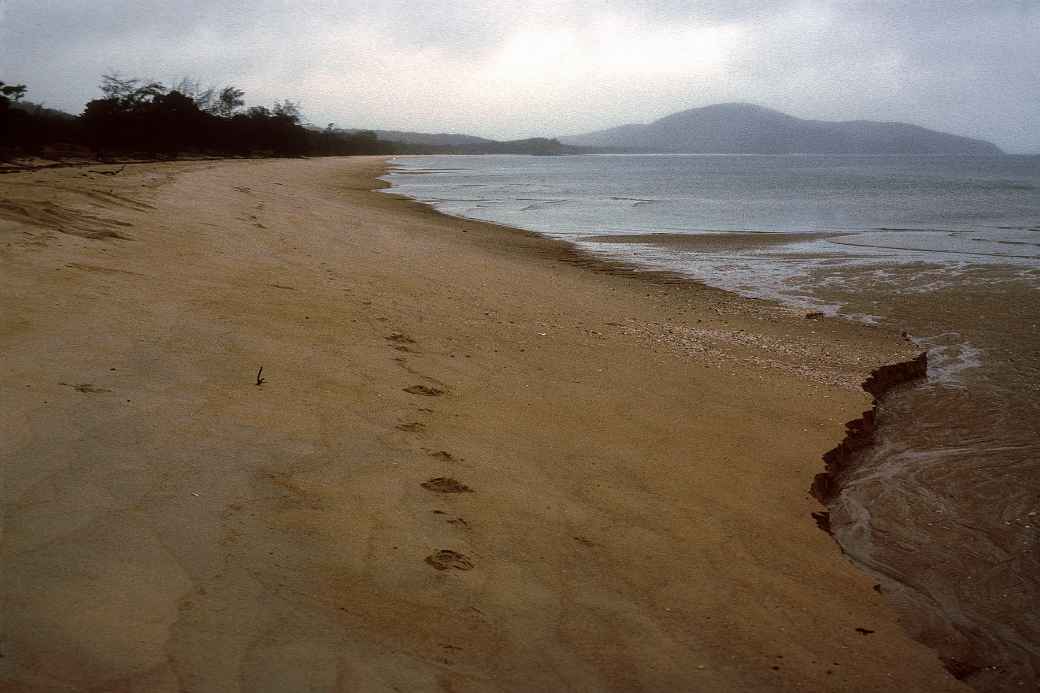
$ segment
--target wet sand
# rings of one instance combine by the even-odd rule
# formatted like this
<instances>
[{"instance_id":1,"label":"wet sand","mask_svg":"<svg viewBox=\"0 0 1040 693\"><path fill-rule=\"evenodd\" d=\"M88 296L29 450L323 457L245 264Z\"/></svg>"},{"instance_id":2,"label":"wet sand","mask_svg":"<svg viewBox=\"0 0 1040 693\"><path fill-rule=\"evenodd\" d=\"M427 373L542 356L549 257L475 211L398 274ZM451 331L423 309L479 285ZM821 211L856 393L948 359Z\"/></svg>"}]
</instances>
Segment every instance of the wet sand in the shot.
<instances>
[{"instance_id":1,"label":"wet sand","mask_svg":"<svg viewBox=\"0 0 1040 693\"><path fill-rule=\"evenodd\" d=\"M566 245L502 227L445 217L414 203L371 192L386 164L377 158L140 165L109 176L74 168L0 176L0 350L3 354L0 457L3 467L3 623L0 686L8 690L228 691L343 690L963 690L929 649L907 638L871 580L852 566L810 518L821 507L806 493L821 457L871 401L856 385L873 369L915 352L892 331L802 315L661 275L634 273L581 256Z\"/></svg>"},{"instance_id":2,"label":"wet sand","mask_svg":"<svg viewBox=\"0 0 1040 693\"><path fill-rule=\"evenodd\" d=\"M861 452L830 505L831 526L847 554L877 577L910 633L938 650L950 669L978 690L987 692L1033 690L1040 686L1040 440L1040 288L1036 269L995 266L964 267L956 271L923 263L900 267L841 269L839 281L830 280L822 297L844 305L849 312L881 314L883 322L909 330L921 345L930 348L930 379L887 395L879 412L876 445ZM808 278L822 287L825 277Z\"/></svg>"}]
</instances>

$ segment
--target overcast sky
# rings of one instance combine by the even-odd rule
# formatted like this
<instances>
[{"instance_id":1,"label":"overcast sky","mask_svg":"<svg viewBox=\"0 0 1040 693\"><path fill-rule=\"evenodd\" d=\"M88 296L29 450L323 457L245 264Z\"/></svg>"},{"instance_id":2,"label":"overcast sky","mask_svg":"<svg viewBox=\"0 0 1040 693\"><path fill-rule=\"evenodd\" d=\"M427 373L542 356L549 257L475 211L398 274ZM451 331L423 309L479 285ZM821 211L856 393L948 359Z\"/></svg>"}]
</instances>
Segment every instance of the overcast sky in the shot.
<instances>
[{"instance_id":1,"label":"overcast sky","mask_svg":"<svg viewBox=\"0 0 1040 693\"><path fill-rule=\"evenodd\" d=\"M465 133L501 138L571 134L632 122L646 122L679 110L726 101L749 101L805 118L898 120L993 141L1007 150L1040 152L1040 0L949 0L816 2L728 0L687 1L403 0L253 0L0 0L0 81L28 84L28 99L77 113L95 97L100 74L111 71L169 82L188 76L209 84L235 84L245 89L249 105L287 98L300 101L307 119L319 125Z\"/></svg>"}]
</instances>

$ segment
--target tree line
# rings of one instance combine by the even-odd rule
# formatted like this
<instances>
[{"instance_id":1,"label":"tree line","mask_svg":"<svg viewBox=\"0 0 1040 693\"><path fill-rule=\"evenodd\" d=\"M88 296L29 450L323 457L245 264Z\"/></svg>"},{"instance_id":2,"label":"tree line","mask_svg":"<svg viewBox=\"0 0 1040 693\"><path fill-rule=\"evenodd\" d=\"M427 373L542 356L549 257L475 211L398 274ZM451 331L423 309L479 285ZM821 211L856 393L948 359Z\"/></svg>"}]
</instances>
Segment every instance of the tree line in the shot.
<instances>
[{"instance_id":1,"label":"tree line","mask_svg":"<svg viewBox=\"0 0 1040 693\"><path fill-rule=\"evenodd\" d=\"M100 86L102 96L87 103L82 114L75 116L26 102L27 86L0 83L0 157L70 153L85 149L98 158L119 157L159 158L183 155L251 156L266 155L280 156L407 153L403 145L379 140L373 132L343 133L331 124L323 130L304 126L299 104L289 100L277 101L271 106L245 106L244 91L236 86L204 88L188 78L170 86L157 82L104 74Z\"/></svg>"}]
</instances>

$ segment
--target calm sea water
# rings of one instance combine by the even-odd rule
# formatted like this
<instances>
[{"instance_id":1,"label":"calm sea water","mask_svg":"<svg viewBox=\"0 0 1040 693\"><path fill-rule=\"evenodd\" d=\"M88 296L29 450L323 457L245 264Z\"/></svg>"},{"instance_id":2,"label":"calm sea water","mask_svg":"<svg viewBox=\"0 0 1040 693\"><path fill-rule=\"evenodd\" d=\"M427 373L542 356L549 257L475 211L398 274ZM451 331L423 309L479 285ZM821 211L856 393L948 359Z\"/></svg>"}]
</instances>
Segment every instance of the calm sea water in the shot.
<instances>
[{"instance_id":1,"label":"calm sea water","mask_svg":"<svg viewBox=\"0 0 1040 693\"><path fill-rule=\"evenodd\" d=\"M388 177L393 189L451 214L511 225L571 241L591 251L656 269L667 269L744 294L906 329L930 355L929 381L887 396L879 416L878 444L868 451L831 510L833 533L853 560L878 578L912 634L936 648L952 670L980 690L1029 690L1040 685L1040 157L603 156L567 157L419 157L398 159Z\"/></svg>"},{"instance_id":2,"label":"calm sea water","mask_svg":"<svg viewBox=\"0 0 1040 693\"><path fill-rule=\"evenodd\" d=\"M980 228L1035 228L1040 219L1040 157L961 158L957 157L720 156L702 155L600 155L567 157L480 156L400 157L391 178L400 191L430 202L447 212L534 228L557 234L725 230L772 231L911 229L930 230L976 230ZM998 246L983 252L1016 254ZM411 177L423 173L436 174L429 178ZM1040 257L1036 248L1029 256Z\"/></svg>"}]
</instances>

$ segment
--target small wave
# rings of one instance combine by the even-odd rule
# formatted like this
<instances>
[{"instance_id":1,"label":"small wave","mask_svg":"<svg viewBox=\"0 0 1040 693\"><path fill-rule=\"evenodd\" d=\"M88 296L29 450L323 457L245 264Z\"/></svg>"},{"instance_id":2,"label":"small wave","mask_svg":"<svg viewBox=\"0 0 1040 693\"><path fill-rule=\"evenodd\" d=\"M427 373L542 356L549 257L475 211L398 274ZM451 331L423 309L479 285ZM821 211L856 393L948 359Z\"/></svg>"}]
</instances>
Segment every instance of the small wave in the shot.
<instances>
[{"instance_id":1,"label":"small wave","mask_svg":"<svg viewBox=\"0 0 1040 693\"><path fill-rule=\"evenodd\" d=\"M933 248L917 248L902 246L896 246L865 243L855 243L833 239L829 241L835 245L897 251L945 255L1000 258L1005 259L1018 259L1037 260L1037 255L1018 255L1014 254Z\"/></svg>"},{"instance_id":2,"label":"small wave","mask_svg":"<svg viewBox=\"0 0 1040 693\"><path fill-rule=\"evenodd\" d=\"M982 363L982 351L967 341L957 332L948 332L928 337L914 338L914 342L928 349L928 378L930 383L950 387L964 388L963 373L968 370L980 367Z\"/></svg>"},{"instance_id":3,"label":"small wave","mask_svg":"<svg viewBox=\"0 0 1040 693\"><path fill-rule=\"evenodd\" d=\"M875 227L868 230L888 232L911 232L934 233L941 233L954 234L959 232L954 229L930 228L900 227Z\"/></svg>"},{"instance_id":4,"label":"small wave","mask_svg":"<svg viewBox=\"0 0 1040 693\"><path fill-rule=\"evenodd\" d=\"M1001 240L981 238L971 238L970 240L978 242L986 242L998 244L1028 246L1036 247L1040 248L1040 243L1036 243L1024 241Z\"/></svg>"},{"instance_id":5,"label":"small wave","mask_svg":"<svg viewBox=\"0 0 1040 693\"><path fill-rule=\"evenodd\" d=\"M631 202L633 207L649 205L655 204L660 202L660 200L654 199L632 197L616 196L612 196L607 198L614 201L627 202Z\"/></svg>"},{"instance_id":6,"label":"small wave","mask_svg":"<svg viewBox=\"0 0 1040 693\"><path fill-rule=\"evenodd\" d=\"M532 211L567 203L571 200L563 199L546 199L518 198L517 201L528 201L532 203L522 207L521 206L520 211Z\"/></svg>"},{"instance_id":7,"label":"small wave","mask_svg":"<svg viewBox=\"0 0 1040 693\"><path fill-rule=\"evenodd\" d=\"M451 203L474 202L478 203L488 201L482 198L427 198L420 201L437 204L444 203Z\"/></svg>"}]
</instances>

